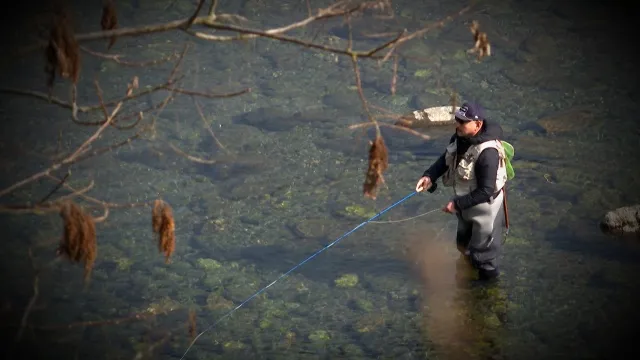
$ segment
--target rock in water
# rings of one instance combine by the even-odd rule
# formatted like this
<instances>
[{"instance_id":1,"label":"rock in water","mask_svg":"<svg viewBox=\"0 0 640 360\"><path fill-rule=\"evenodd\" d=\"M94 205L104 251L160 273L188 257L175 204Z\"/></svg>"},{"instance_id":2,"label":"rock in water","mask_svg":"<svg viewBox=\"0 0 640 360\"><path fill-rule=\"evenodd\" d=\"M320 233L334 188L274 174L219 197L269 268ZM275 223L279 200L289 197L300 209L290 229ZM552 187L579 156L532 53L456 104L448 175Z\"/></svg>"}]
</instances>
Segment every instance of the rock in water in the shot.
<instances>
[{"instance_id":1,"label":"rock in water","mask_svg":"<svg viewBox=\"0 0 640 360\"><path fill-rule=\"evenodd\" d=\"M544 129L547 134L556 134L570 132L576 132L587 126L597 125L596 113L592 109L586 108L572 108L546 116L536 121L537 125Z\"/></svg>"},{"instance_id":2,"label":"rock in water","mask_svg":"<svg viewBox=\"0 0 640 360\"><path fill-rule=\"evenodd\" d=\"M430 128L435 126L452 125L454 122L454 117L451 106L440 106L438 107L433 107L415 111L403 117L395 123L395 125L408 127L413 129L422 128Z\"/></svg>"},{"instance_id":3,"label":"rock in water","mask_svg":"<svg viewBox=\"0 0 640 360\"><path fill-rule=\"evenodd\" d=\"M428 130L428 135L432 140L441 139L448 139L455 130L455 122L452 110L452 106L437 106L414 111L404 116L395 122L394 125L408 128L419 132Z\"/></svg>"},{"instance_id":4,"label":"rock in water","mask_svg":"<svg viewBox=\"0 0 640 360\"><path fill-rule=\"evenodd\" d=\"M634 205L619 208L606 213L603 220L601 221L600 226L603 231L616 234L640 234L640 205Z\"/></svg>"}]
</instances>

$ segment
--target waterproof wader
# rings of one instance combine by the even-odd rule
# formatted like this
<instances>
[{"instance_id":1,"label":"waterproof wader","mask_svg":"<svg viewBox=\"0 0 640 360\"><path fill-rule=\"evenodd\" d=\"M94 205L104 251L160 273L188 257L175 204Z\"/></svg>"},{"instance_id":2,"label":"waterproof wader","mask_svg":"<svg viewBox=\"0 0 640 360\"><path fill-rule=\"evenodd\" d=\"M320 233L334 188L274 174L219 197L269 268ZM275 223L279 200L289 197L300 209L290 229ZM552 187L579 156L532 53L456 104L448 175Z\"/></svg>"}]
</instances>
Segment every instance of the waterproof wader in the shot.
<instances>
[{"instance_id":1,"label":"waterproof wader","mask_svg":"<svg viewBox=\"0 0 640 360\"><path fill-rule=\"evenodd\" d=\"M487 202L476 205L456 214L458 219L458 223L456 241L458 250L463 254L474 268L479 270L479 275L481 279L486 278L492 278L498 275L498 257L503 241L503 234L502 230L504 222L504 217L503 200L504 192L501 190L498 195Z\"/></svg>"}]
</instances>

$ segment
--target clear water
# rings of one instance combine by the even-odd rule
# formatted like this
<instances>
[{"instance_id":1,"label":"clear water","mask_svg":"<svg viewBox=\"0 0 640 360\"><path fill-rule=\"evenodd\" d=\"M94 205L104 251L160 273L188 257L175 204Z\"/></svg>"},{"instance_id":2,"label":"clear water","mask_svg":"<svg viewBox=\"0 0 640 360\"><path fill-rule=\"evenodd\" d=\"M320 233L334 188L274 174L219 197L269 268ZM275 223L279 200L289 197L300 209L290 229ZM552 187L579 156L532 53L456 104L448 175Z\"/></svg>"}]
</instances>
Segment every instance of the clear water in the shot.
<instances>
[{"instance_id":1,"label":"clear water","mask_svg":"<svg viewBox=\"0 0 640 360\"><path fill-rule=\"evenodd\" d=\"M618 239L600 233L596 224L606 211L640 201L636 183L638 131L634 115L639 93L633 77L635 60L622 39L630 38L628 13L612 4L503 1L480 1L468 13L400 49L411 59L400 62L396 96L390 94L392 62L360 61L365 92L371 104L398 113L449 103L447 88L453 88L462 98L479 100L502 126L516 150L516 178L508 189L511 232L502 258L504 275L497 288L458 289L455 284L454 220L438 210L451 196L446 189L413 197L376 220L393 221L430 213L404 222L368 224L284 278L201 336L184 358L274 359L351 358L508 359L617 358L631 347L635 323L639 248L636 239ZM365 120L349 59L266 40L210 44L173 31L144 38L120 38L112 51L138 62L181 50L184 39L194 42L184 61L184 88L223 93L251 87L252 93L240 97L198 101L222 149L206 130L190 97L178 96L156 118L156 135L72 167L71 185L80 188L95 181L88 195L113 203L145 202L161 197L174 208L177 243L171 265L164 263L151 232L150 208L113 209L106 222L98 223L98 258L88 287L83 287L81 266L53 260L62 225L58 214L2 214L3 230L1 316L6 350L31 358L180 358L189 345L188 313L194 311L199 333L257 291L342 234L411 192L421 172L440 154L449 134L438 131L426 142L404 132L383 128L391 163L377 201L361 196L370 131L350 130L346 127ZM2 188L47 167L57 151L72 151L97 129L72 124L68 111L42 101L2 93ZM84 54L79 96L81 104L97 103L92 81L96 75L107 99L118 98L131 76L138 75L142 86L163 83L171 67L124 68ZM357 20L355 27L373 33L419 28L467 6L466 2L403 2L394 2L394 20ZM222 12L240 12L253 27L278 26L307 16L304 1L220 2ZM180 0L168 11L159 3L140 0L138 10L120 3L122 27L188 16L193 4ZM3 86L45 91L40 53L4 65ZM477 18L492 43L493 56L478 63L463 51L473 46L467 24ZM313 26L293 35L344 46L344 29L337 20ZM45 179L1 199L3 205L38 201L56 184ZM91 4L75 7L79 30L86 33L98 29L99 12ZM34 267L40 268L37 298L18 342L13 342L33 291ZM169 143L196 157L219 160L215 165L197 164L174 153ZM111 144L133 133L109 128L97 144ZM159 103L164 95L155 93L126 110ZM359 280L353 287L339 287L335 281L353 273ZM376 46L376 42L357 34L355 44L362 49ZM66 100L68 89L58 81L54 94ZM105 51L103 42L86 43L96 51ZM560 120L534 122L567 111ZM100 119L98 112L81 117L88 121Z\"/></svg>"}]
</instances>

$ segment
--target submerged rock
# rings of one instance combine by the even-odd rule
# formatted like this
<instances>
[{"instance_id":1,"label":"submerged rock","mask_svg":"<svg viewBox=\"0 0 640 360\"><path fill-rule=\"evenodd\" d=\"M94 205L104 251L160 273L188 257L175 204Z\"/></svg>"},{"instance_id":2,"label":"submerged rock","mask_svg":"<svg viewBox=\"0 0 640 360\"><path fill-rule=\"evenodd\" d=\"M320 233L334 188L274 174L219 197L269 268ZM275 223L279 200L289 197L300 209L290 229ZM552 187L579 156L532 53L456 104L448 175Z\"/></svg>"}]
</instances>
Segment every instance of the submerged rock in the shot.
<instances>
[{"instance_id":1,"label":"submerged rock","mask_svg":"<svg viewBox=\"0 0 640 360\"><path fill-rule=\"evenodd\" d=\"M636 205L623 207L607 212L599 225L604 232L618 234L640 234L640 205Z\"/></svg>"},{"instance_id":2,"label":"submerged rock","mask_svg":"<svg viewBox=\"0 0 640 360\"><path fill-rule=\"evenodd\" d=\"M395 125L407 127L413 129L441 127L448 127L450 130L454 128L454 122L453 106L439 106L437 107L432 107L421 110L416 110L409 114L404 116L395 123Z\"/></svg>"},{"instance_id":3,"label":"submerged rock","mask_svg":"<svg viewBox=\"0 0 640 360\"><path fill-rule=\"evenodd\" d=\"M301 238L314 239L323 239L327 237L330 230L334 228L335 224L334 220L326 218L311 218L309 219L305 219L298 222L289 226L292 232L297 236Z\"/></svg>"},{"instance_id":4,"label":"submerged rock","mask_svg":"<svg viewBox=\"0 0 640 360\"><path fill-rule=\"evenodd\" d=\"M600 121L597 117L595 112L593 109L585 107L576 107L574 108L566 109L546 116L536 121L536 124L542 128L546 134L554 134L570 132L576 132L589 126L597 125Z\"/></svg>"},{"instance_id":5,"label":"submerged rock","mask_svg":"<svg viewBox=\"0 0 640 360\"><path fill-rule=\"evenodd\" d=\"M320 109L310 109L293 113L285 109L275 108L261 108L233 117L234 123L252 126L264 131L271 132L286 132L299 125L309 125L315 128L326 128L331 127L334 121L326 112Z\"/></svg>"}]
</instances>

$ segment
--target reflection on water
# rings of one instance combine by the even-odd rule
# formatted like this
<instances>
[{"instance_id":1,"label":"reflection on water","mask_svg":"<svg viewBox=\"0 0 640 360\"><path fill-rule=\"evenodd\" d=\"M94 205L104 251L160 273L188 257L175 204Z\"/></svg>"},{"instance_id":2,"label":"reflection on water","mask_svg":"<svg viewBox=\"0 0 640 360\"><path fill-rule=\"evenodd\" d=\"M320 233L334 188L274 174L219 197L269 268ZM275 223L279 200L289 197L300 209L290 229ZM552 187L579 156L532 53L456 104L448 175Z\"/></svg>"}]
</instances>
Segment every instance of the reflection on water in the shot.
<instances>
[{"instance_id":1,"label":"reflection on water","mask_svg":"<svg viewBox=\"0 0 640 360\"><path fill-rule=\"evenodd\" d=\"M461 287L456 281L458 266L451 218L439 212L401 223L369 224L270 288L199 339L186 358L305 358L483 359L614 358L631 344L637 313L639 243L601 235L596 224L608 209L640 202L637 184L636 130L637 82L631 80L636 58L614 40L623 33L624 15L596 3L480 1L471 13L401 49L413 59L399 63L398 94L390 96L391 68L361 61L366 93L372 103L405 114L416 104L437 106L447 103L450 87L464 99L479 100L503 126L516 150L516 178L509 188L511 232L504 248L504 277L495 287ZM190 343L189 312L194 309L197 331L201 331L264 286L332 240L411 191L419 175L439 154L449 135L437 133L428 144L406 133L384 128L391 161L378 201L363 200L361 192L369 131L346 131L345 126L363 121L349 61L264 40L241 45L198 44L185 66L197 67L198 79L188 79L185 89L198 82L205 89L228 86L233 91L249 86L255 91L244 97L201 102L208 125L233 156L225 157L203 127L189 97L178 97L157 120L158 142L138 142L73 169L74 181L96 180L95 195L112 202L144 201L160 196L175 208L177 246L173 264L165 265L157 253L150 229L150 213L142 208L113 211L107 222L98 225L98 256L90 288L82 289L80 268L56 262L39 275L39 295L26 322L18 349L27 357L104 358L179 358ZM3 185L41 169L49 155L85 140L88 130L68 122L68 112L51 111L48 105L2 95L3 106L11 117L0 123ZM31 296L35 271L26 253L31 244L36 267L51 263L61 225L57 216L4 216L0 219L6 232L0 264L4 292L0 292L0 330L5 339L14 339ZM396 2L394 19L365 23L366 29L382 24L386 32L419 25L458 10L465 2ZM272 24L292 21L294 11L306 17L306 7L295 1L220 2L226 12L241 8L244 16ZM437 193L417 196L386 214L383 220L405 219L443 206L451 195L442 187ZM463 52L472 45L466 22L477 18L494 46L492 57L476 63ZM114 64L88 57L80 89L92 88L90 69L102 71L101 87L121 91L121 78L109 76ZM140 39L121 39L115 47L141 44L139 56L156 57L184 39L173 33L147 47ZM174 16L148 2L121 2L127 12L148 12L149 18ZM328 21L324 28L314 27L308 37L321 30L334 35L323 40L333 44L344 40L344 23ZM6 70L7 81L40 89L44 82L37 76ZM194 164L170 151L167 140L192 155L221 161L210 165ZM142 74L145 86L166 79L165 71L126 69L126 76ZM50 184L24 190L23 197L40 198L50 190ZM176 2L170 10L189 15L192 2ZM352 281L345 285L336 281L347 274ZM55 139L61 131L66 137L60 145Z\"/></svg>"}]
</instances>

